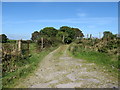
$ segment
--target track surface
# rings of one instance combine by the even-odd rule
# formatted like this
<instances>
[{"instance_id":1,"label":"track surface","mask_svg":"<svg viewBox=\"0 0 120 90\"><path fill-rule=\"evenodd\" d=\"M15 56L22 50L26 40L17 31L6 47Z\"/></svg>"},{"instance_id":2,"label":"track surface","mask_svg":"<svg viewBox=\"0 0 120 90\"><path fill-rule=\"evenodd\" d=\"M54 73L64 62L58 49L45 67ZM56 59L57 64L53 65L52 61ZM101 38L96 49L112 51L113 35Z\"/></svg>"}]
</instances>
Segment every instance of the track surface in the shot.
<instances>
[{"instance_id":1,"label":"track surface","mask_svg":"<svg viewBox=\"0 0 120 90\"><path fill-rule=\"evenodd\" d=\"M60 47L49 54L41 61L38 68L34 73L33 75L32 75L24 81L18 86L16 87L37 88L110 88L117 87L117 78L115 78L106 73L104 73L104 70L100 70L98 66L97 66L93 63L89 63L84 60L74 58L68 55L67 50L69 46L67 45L62 45L64 46L60 46Z\"/></svg>"}]
</instances>

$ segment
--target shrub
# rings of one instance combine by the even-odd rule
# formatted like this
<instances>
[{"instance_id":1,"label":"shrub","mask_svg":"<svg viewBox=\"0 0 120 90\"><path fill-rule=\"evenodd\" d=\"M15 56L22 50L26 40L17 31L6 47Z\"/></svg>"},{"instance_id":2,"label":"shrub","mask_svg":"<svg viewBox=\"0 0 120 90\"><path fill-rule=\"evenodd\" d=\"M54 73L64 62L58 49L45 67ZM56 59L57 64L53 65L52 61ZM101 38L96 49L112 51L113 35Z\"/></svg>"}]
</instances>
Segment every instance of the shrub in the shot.
<instances>
[{"instance_id":1,"label":"shrub","mask_svg":"<svg viewBox=\"0 0 120 90\"><path fill-rule=\"evenodd\" d=\"M98 49L98 52L107 53L108 53L108 52L107 48L103 47L102 47Z\"/></svg>"}]
</instances>

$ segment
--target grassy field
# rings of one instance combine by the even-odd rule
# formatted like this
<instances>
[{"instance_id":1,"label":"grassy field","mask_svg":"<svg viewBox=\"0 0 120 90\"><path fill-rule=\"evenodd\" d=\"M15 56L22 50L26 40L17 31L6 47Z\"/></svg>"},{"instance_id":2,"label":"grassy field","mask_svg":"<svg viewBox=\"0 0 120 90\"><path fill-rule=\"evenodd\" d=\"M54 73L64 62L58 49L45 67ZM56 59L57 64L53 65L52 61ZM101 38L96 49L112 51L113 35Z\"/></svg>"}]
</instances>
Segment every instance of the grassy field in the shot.
<instances>
[{"instance_id":1,"label":"grassy field","mask_svg":"<svg viewBox=\"0 0 120 90\"><path fill-rule=\"evenodd\" d=\"M25 79L27 75L28 76L35 70L42 59L48 54L52 51L58 47L55 47L47 48L40 52L36 51L36 47L34 43L33 43L31 44L30 45L30 51L31 57L27 58L29 59L21 60L22 61L18 62L19 66L22 66L14 72L10 73L2 78L3 82L2 80L3 84L3 88L13 88L17 85L19 85L19 81L20 82Z\"/></svg>"},{"instance_id":2,"label":"grassy field","mask_svg":"<svg viewBox=\"0 0 120 90\"><path fill-rule=\"evenodd\" d=\"M82 47L72 45L69 47L69 51L72 46L73 50L71 51L70 52L70 53L73 57L82 59L87 61L91 63L94 63L98 65L102 68L108 72L109 72L116 77L118 76L118 57L114 55L110 55L106 53L102 53L95 51L90 51L92 50L82 48Z\"/></svg>"}]
</instances>

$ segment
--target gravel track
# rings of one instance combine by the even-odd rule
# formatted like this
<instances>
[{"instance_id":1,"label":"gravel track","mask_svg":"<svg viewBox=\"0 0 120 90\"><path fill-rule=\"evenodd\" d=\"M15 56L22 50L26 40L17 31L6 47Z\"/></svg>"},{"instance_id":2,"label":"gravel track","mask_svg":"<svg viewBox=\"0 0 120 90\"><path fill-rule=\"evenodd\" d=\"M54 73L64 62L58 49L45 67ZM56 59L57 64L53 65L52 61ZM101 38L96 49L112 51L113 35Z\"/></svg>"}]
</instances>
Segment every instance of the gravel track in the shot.
<instances>
[{"instance_id":1,"label":"gravel track","mask_svg":"<svg viewBox=\"0 0 120 90\"><path fill-rule=\"evenodd\" d=\"M117 78L111 76L107 73L105 73L101 70L100 70L98 66L93 63L89 63L84 60L78 59L72 57L67 54L67 50L69 46L70 45L62 45L64 46L60 46L60 47L49 54L41 61L38 68L34 73L33 75L29 76L29 78L27 78L18 86L16 87L37 88L109 88L118 87L118 82Z\"/></svg>"}]
</instances>

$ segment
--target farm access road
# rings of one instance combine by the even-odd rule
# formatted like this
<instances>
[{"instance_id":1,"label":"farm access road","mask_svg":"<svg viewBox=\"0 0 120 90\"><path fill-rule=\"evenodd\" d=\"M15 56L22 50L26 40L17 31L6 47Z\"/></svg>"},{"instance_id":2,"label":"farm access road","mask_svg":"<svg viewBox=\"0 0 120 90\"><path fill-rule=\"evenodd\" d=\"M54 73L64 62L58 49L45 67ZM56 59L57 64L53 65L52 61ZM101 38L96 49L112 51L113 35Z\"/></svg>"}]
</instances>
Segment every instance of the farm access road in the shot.
<instances>
[{"instance_id":1,"label":"farm access road","mask_svg":"<svg viewBox=\"0 0 120 90\"><path fill-rule=\"evenodd\" d=\"M52 52L47 55L40 63L37 70L30 76L23 81L20 85L19 85L15 87L22 88L22 87L29 88L109 88L118 87L118 82L117 78L116 78L112 76L107 73L105 73L103 69L102 71L96 64L92 63L85 62L87 61L85 60L78 59L71 57L68 53L68 49L69 45L63 45L61 46Z\"/></svg>"}]
</instances>

